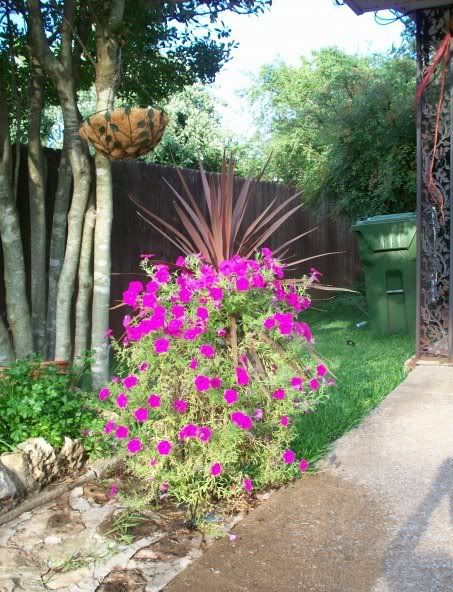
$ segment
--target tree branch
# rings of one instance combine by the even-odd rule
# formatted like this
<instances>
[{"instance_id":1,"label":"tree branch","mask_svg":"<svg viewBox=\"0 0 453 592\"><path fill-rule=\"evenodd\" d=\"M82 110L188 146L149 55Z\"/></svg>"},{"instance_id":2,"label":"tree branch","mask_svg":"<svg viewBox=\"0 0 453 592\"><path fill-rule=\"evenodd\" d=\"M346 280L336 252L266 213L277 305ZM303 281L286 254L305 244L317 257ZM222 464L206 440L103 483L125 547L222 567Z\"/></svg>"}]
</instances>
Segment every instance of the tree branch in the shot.
<instances>
[{"instance_id":1,"label":"tree branch","mask_svg":"<svg viewBox=\"0 0 453 592\"><path fill-rule=\"evenodd\" d=\"M43 67L49 75L55 78L62 76L65 72L63 65L56 57L50 48L49 43L46 37L45 32L41 9L41 5L40 0L28 0L28 26L30 33L31 41L33 45L34 52Z\"/></svg>"}]
</instances>

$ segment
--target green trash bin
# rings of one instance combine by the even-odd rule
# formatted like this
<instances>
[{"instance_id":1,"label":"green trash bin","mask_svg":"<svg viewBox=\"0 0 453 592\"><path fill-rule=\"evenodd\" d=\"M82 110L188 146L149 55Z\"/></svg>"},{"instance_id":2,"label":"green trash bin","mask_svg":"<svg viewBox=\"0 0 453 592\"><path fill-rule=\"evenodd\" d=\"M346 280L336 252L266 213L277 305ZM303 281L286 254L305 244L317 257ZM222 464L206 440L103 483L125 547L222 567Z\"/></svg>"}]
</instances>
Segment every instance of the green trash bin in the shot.
<instances>
[{"instance_id":1,"label":"green trash bin","mask_svg":"<svg viewBox=\"0 0 453 592\"><path fill-rule=\"evenodd\" d=\"M416 285L416 213L401 213L403 214L376 216L357 222L352 229L358 234L360 255L365 277L366 292L370 324L374 328L384 333L415 333Z\"/></svg>"}]
</instances>

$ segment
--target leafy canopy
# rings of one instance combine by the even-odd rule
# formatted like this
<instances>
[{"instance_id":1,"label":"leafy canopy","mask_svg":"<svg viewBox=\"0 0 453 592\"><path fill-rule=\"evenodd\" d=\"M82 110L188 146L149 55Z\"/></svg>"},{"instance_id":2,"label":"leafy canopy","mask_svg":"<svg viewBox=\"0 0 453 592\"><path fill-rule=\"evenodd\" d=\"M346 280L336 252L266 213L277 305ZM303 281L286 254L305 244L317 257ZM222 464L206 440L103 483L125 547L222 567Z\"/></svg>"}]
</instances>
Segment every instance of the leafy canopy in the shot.
<instances>
[{"instance_id":1,"label":"leafy canopy","mask_svg":"<svg viewBox=\"0 0 453 592\"><path fill-rule=\"evenodd\" d=\"M414 210L416 169L413 100L416 72L414 61L402 53L361 57L347 54L337 48L327 48L313 53L312 59L301 58L299 65L293 66L277 63L263 68L250 93L250 100L255 111L263 157L272 149L273 155L267 176L303 188L305 202L315 204L326 200L334 211L343 213L353 220L365 216Z\"/></svg>"}]
</instances>

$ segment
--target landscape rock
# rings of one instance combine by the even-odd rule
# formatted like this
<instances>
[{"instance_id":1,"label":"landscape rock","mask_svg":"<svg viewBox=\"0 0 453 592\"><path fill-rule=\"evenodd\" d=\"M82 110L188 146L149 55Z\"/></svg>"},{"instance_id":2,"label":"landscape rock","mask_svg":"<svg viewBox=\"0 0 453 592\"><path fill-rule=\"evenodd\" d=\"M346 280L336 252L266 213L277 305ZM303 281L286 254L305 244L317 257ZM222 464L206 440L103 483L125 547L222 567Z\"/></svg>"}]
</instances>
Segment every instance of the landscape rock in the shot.
<instances>
[{"instance_id":1,"label":"landscape rock","mask_svg":"<svg viewBox=\"0 0 453 592\"><path fill-rule=\"evenodd\" d=\"M65 437L63 445L59 453L59 465L60 473L65 472L69 472L81 469L86 459L86 455L81 440L73 440L67 437Z\"/></svg>"},{"instance_id":2,"label":"landscape rock","mask_svg":"<svg viewBox=\"0 0 453 592\"><path fill-rule=\"evenodd\" d=\"M30 472L30 466L28 456L21 452L12 452L10 453L4 453L1 457L1 463L7 470L10 478L13 482L20 496L26 495L26 493L39 489L39 484L32 476Z\"/></svg>"},{"instance_id":3,"label":"landscape rock","mask_svg":"<svg viewBox=\"0 0 453 592\"><path fill-rule=\"evenodd\" d=\"M21 451L29 457L30 474L35 481L43 485L53 480L59 474L59 468L57 460L57 455L55 449L41 436L36 438L31 438L18 445L17 449Z\"/></svg>"},{"instance_id":4,"label":"landscape rock","mask_svg":"<svg viewBox=\"0 0 453 592\"><path fill-rule=\"evenodd\" d=\"M6 501L13 498L17 497L18 493L17 489L9 476L5 467L3 467L0 461L0 507Z\"/></svg>"}]
</instances>

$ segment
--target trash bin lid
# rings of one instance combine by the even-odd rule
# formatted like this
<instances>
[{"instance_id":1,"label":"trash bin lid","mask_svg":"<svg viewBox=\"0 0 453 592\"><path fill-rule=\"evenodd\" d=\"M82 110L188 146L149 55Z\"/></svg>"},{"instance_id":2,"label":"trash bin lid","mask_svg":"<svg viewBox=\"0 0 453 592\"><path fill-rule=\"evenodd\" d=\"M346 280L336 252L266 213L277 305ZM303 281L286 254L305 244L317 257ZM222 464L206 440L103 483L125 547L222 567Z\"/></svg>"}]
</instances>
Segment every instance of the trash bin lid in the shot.
<instances>
[{"instance_id":1,"label":"trash bin lid","mask_svg":"<svg viewBox=\"0 0 453 592\"><path fill-rule=\"evenodd\" d=\"M359 221L352 227L354 231L360 234L372 251L380 251L403 250L409 249L416 234L416 213L409 212L398 214L373 216L364 220Z\"/></svg>"}]
</instances>

